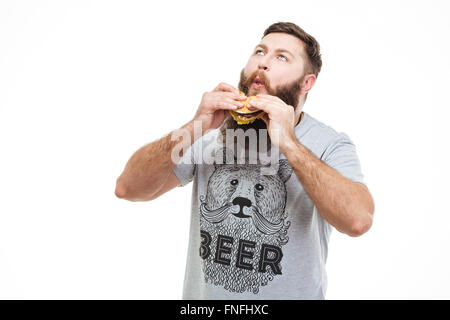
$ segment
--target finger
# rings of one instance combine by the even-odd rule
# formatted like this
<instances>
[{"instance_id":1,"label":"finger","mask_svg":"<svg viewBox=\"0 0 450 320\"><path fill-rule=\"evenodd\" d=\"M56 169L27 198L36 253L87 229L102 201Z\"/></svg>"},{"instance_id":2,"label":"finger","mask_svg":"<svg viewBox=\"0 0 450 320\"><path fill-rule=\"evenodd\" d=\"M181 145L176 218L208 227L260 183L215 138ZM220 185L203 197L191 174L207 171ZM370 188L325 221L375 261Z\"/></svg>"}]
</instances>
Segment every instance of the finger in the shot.
<instances>
[{"instance_id":1,"label":"finger","mask_svg":"<svg viewBox=\"0 0 450 320\"><path fill-rule=\"evenodd\" d=\"M239 108L243 107L244 103L235 99L231 98L225 98L218 101L222 101L225 102L230 103L239 107Z\"/></svg>"},{"instance_id":2,"label":"finger","mask_svg":"<svg viewBox=\"0 0 450 320\"><path fill-rule=\"evenodd\" d=\"M275 96L262 94L258 94L256 97L259 99L273 103L281 104L285 104L284 101L279 98L280 97Z\"/></svg>"},{"instance_id":3,"label":"finger","mask_svg":"<svg viewBox=\"0 0 450 320\"><path fill-rule=\"evenodd\" d=\"M258 94L255 96L263 98L268 97L268 98L272 97L276 97L271 95L265 94Z\"/></svg>"},{"instance_id":4,"label":"finger","mask_svg":"<svg viewBox=\"0 0 450 320\"><path fill-rule=\"evenodd\" d=\"M250 100L248 105L248 109L253 110L264 110L266 103L262 98L257 97Z\"/></svg>"},{"instance_id":5,"label":"finger","mask_svg":"<svg viewBox=\"0 0 450 320\"><path fill-rule=\"evenodd\" d=\"M251 103L254 102L255 99L260 99L259 97L255 96L254 98L250 99L249 104L248 102L247 108L250 110L257 110L258 108L254 105Z\"/></svg>"},{"instance_id":6,"label":"finger","mask_svg":"<svg viewBox=\"0 0 450 320\"><path fill-rule=\"evenodd\" d=\"M256 97L261 98L263 98L271 100L282 100L279 97L271 95L265 94L257 94Z\"/></svg>"},{"instance_id":7,"label":"finger","mask_svg":"<svg viewBox=\"0 0 450 320\"><path fill-rule=\"evenodd\" d=\"M286 105L286 104L283 100L276 96L260 94L259 93L256 97L259 99L262 99L263 101L267 101L270 103L274 104L274 103L280 106Z\"/></svg>"},{"instance_id":8,"label":"finger","mask_svg":"<svg viewBox=\"0 0 450 320\"><path fill-rule=\"evenodd\" d=\"M238 89L231 85L226 83L222 82L212 91L216 91L231 92L239 93Z\"/></svg>"},{"instance_id":9,"label":"finger","mask_svg":"<svg viewBox=\"0 0 450 320\"><path fill-rule=\"evenodd\" d=\"M262 110L267 113L276 112L276 110L278 106L271 101L268 101L262 98L258 98L260 97L253 99L251 99L249 104L257 109ZM253 110L255 109L251 109L249 110Z\"/></svg>"},{"instance_id":10,"label":"finger","mask_svg":"<svg viewBox=\"0 0 450 320\"><path fill-rule=\"evenodd\" d=\"M277 97L268 95L257 95L255 99L260 103L270 104L272 106L276 108L282 108L287 105L286 104L284 101Z\"/></svg>"},{"instance_id":11,"label":"finger","mask_svg":"<svg viewBox=\"0 0 450 320\"><path fill-rule=\"evenodd\" d=\"M237 110L239 107L231 102L225 101L219 101L213 105L212 108L214 110Z\"/></svg>"},{"instance_id":12,"label":"finger","mask_svg":"<svg viewBox=\"0 0 450 320\"><path fill-rule=\"evenodd\" d=\"M216 93L222 98L228 98L238 100L246 100L247 98L246 96L239 93L223 92L219 92L221 93Z\"/></svg>"}]
</instances>

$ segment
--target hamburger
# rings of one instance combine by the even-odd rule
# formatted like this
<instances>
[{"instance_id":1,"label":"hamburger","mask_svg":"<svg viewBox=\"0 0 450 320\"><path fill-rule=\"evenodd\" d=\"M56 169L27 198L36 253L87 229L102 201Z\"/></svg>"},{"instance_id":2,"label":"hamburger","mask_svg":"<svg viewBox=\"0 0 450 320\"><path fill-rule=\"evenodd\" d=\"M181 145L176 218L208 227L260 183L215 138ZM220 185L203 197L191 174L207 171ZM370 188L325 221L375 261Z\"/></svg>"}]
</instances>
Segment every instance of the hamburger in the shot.
<instances>
[{"instance_id":1,"label":"hamburger","mask_svg":"<svg viewBox=\"0 0 450 320\"><path fill-rule=\"evenodd\" d=\"M243 104L243 107L236 110L235 111L229 110L229 112L233 118L239 125L248 124L253 122L257 119L262 117L265 113L264 111L260 110L250 110L248 109L248 105L251 100L255 98L255 96L249 96ZM242 91L240 94L245 95Z\"/></svg>"}]
</instances>

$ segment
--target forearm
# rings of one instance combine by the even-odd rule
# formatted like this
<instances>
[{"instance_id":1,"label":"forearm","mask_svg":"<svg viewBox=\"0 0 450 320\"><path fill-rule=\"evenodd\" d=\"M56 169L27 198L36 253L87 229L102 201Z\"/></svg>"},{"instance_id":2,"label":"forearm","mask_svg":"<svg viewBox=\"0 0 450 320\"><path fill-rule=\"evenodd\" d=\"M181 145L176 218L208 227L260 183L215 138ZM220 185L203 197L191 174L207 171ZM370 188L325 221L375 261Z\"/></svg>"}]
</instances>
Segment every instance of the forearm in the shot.
<instances>
[{"instance_id":1,"label":"forearm","mask_svg":"<svg viewBox=\"0 0 450 320\"><path fill-rule=\"evenodd\" d=\"M283 152L288 160L306 192L324 219L325 219L339 231L352 236L357 236L362 234L368 230L372 223L372 219L374 208L372 197L367 189L364 185L354 182L343 176L320 160L306 148L297 141L294 141L287 146Z\"/></svg>"},{"instance_id":2,"label":"forearm","mask_svg":"<svg viewBox=\"0 0 450 320\"><path fill-rule=\"evenodd\" d=\"M179 156L182 156L182 151L187 149L195 140L194 134L193 121L190 121L180 128L183 135L173 135L174 131L165 136L160 139L146 145L136 151L128 161L123 172L117 180L116 187L116 195L122 198L131 199L144 199L149 197L158 192L167 180L170 173L176 164L171 157L176 146L183 142L183 148L181 148Z\"/></svg>"}]
</instances>

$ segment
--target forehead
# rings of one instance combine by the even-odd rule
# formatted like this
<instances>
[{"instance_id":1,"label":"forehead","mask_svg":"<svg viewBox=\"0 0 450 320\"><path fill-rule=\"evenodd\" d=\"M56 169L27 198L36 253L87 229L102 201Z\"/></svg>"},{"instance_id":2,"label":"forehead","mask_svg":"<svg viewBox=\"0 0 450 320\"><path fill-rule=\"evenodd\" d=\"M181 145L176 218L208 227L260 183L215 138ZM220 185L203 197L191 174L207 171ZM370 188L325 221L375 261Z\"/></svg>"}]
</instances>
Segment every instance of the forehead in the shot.
<instances>
[{"instance_id":1,"label":"forehead","mask_svg":"<svg viewBox=\"0 0 450 320\"><path fill-rule=\"evenodd\" d=\"M291 52L296 56L304 57L304 45L302 41L296 37L290 34L282 33L276 32L278 33L271 33L267 35L261 40L259 44L263 44L269 47L269 49L285 49Z\"/></svg>"}]
</instances>

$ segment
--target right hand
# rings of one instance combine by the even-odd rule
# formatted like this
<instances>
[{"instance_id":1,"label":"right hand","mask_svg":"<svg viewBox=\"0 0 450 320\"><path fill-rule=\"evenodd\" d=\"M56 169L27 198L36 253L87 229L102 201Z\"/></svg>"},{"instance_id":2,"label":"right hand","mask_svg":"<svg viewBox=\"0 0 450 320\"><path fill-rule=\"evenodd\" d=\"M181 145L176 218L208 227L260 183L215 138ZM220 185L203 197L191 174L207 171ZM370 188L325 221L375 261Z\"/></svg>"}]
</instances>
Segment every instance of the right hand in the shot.
<instances>
[{"instance_id":1,"label":"right hand","mask_svg":"<svg viewBox=\"0 0 450 320\"><path fill-rule=\"evenodd\" d=\"M247 98L245 95L241 95L235 87L225 83L220 83L213 91L204 93L200 104L194 117L193 121L202 121L202 129L203 133L209 130L218 128L223 122L229 110L236 110L243 106L243 100Z\"/></svg>"}]
</instances>

